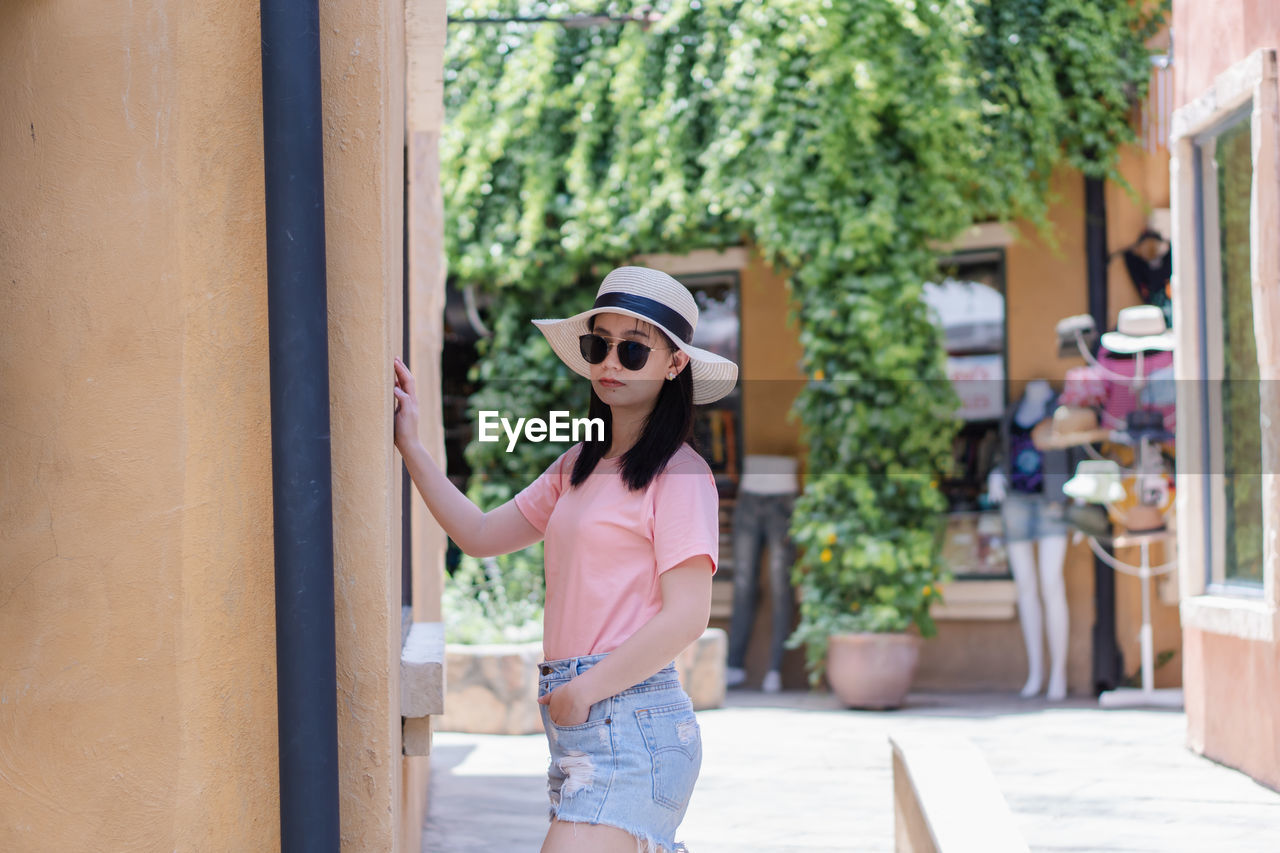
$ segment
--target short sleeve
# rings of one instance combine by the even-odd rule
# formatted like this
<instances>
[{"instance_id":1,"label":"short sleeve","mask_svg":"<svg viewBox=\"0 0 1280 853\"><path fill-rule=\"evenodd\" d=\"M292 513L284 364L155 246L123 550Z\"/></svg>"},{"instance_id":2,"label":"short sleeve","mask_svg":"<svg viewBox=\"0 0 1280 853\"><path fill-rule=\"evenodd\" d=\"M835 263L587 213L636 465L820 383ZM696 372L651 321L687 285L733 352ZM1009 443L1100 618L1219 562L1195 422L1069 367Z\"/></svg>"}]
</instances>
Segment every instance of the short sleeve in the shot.
<instances>
[{"instance_id":1,"label":"short sleeve","mask_svg":"<svg viewBox=\"0 0 1280 853\"><path fill-rule=\"evenodd\" d=\"M545 534L547 523L561 493L568 483L572 473L571 448L555 460L542 474L515 496L514 500L517 507L529 523L540 532Z\"/></svg>"},{"instance_id":2,"label":"short sleeve","mask_svg":"<svg viewBox=\"0 0 1280 853\"><path fill-rule=\"evenodd\" d=\"M719 497L713 476L703 460L698 459L696 463L678 463L661 474L654 495L654 518L653 537L657 571L659 575L694 557L705 554L710 557L713 575L718 567L719 531Z\"/></svg>"}]
</instances>

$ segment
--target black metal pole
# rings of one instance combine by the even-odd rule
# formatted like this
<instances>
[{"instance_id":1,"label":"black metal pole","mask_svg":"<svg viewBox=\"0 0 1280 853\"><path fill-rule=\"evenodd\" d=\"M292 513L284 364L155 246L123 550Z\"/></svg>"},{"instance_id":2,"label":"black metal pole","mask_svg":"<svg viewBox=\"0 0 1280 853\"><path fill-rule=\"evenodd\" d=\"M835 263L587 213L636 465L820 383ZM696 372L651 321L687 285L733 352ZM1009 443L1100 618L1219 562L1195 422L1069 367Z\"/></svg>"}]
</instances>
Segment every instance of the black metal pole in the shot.
<instances>
[{"instance_id":1,"label":"black metal pole","mask_svg":"<svg viewBox=\"0 0 1280 853\"><path fill-rule=\"evenodd\" d=\"M319 25L318 0L261 0L262 62L273 481L281 837L282 853L313 853L339 850L339 809L332 511Z\"/></svg>"},{"instance_id":2,"label":"black metal pole","mask_svg":"<svg viewBox=\"0 0 1280 853\"><path fill-rule=\"evenodd\" d=\"M1118 687L1123 676L1123 661L1116 637L1115 602L1115 578L1112 568L1095 555L1094 560L1095 594L1095 619L1092 638L1092 678L1095 691L1100 692ZM1085 227L1088 294L1088 310L1100 332L1108 328L1108 262L1106 209L1104 179L1085 177Z\"/></svg>"}]
</instances>

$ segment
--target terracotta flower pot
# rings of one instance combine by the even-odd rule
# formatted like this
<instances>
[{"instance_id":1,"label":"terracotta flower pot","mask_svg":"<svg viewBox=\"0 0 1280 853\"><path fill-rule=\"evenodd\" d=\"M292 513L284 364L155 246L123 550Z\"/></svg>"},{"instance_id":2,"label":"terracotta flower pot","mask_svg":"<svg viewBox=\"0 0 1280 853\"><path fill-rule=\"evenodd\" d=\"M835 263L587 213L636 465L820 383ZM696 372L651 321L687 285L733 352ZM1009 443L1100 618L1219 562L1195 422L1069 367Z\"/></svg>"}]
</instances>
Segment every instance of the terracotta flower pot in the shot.
<instances>
[{"instance_id":1,"label":"terracotta flower pot","mask_svg":"<svg viewBox=\"0 0 1280 853\"><path fill-rule=\"evenodd\" d=\"M848 708L883 709L900 707L912 683L919 657L920 637L906 633L860 633L830 636L827 663L827 679L836 695Z\"/></svg>"}]
</instances>

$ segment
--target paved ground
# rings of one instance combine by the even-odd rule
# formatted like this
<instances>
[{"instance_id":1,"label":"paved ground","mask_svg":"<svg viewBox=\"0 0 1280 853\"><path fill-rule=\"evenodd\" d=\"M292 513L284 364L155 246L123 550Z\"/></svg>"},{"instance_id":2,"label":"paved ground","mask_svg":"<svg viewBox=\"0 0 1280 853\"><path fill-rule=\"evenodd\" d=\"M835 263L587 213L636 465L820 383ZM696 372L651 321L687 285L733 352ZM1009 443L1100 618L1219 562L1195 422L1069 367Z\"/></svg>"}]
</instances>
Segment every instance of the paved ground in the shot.
<instances>
[{"instance_id":1,"label":"paved ground","mask_svg":"<svg viewBox=\"0 0 1280 853\"><path fill-rule=\"evenodd\" d=\"M1258 785L1244 775L1198 757L1185 748L1185 717L1179 712L1156 710L1103 710L1085 699L1054 705L1002 695L941 694L913 695L908 707L892 713L842 711L830 695L789 692L776 695L731 690L725 708L698 712L704 740L703 771L679 837L695 853L834 853L838 851L893 851L889 733L897 731L968 736L985 756L1032 851L1161 851L1267 853L1280 852L1280 794ZM436 733L424 850L430 853L520 853L538 850L546 828L545 770L549 758L544 735L515 737Z\"/></svg>"}]
</instances>

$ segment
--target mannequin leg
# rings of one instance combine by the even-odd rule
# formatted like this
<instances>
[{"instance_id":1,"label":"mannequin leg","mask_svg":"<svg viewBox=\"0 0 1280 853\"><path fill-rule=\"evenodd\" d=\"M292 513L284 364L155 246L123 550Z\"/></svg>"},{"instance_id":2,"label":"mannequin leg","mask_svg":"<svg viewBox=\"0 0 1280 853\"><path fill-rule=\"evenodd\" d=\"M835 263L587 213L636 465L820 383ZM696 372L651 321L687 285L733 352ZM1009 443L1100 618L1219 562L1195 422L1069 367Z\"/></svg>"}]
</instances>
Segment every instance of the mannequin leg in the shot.
<instances>
[{"instance_id":1,"label":"mannequin leg","mask_svg":"<svg viewBox=\"0 0 1280 853\"><path fill-rule=\"evenodd\" d=\"M1045 628L1049 653L1049 672L1047 698L1056 701L1065 699L1067 691L1067 676L1066 672L1069 632L1068 610L1063 569L1067 547L1067 535L1054 535L1038 539L1038 552L1040 590L1043 601Z\"/></svg>"},{"instance_id":2,"label":"mannequin leg","mask_svg":"<svg viewBox=\"0 0 1280 853\"><path fill-rule=\"evenodd\" d=\"M1028 677L1020 695L1025 698L1036 695L1040 691L1044 676L1044 657L1042 635L1042 612L1038 590L1033 540L1009 542L1007 548L1009 563L1014 577L1017 593L1019 615L1028 662Z\"/></svg>"},{"instance_id":3,"label":"mannequin leg","mask_svg":"<svg viewBox=\"0 0 1280 853\"><path fill-rule=\"evenodd\" d=\"M795 557L794 547L789 534L790 521L794 505L794 498L789 495L770 496L768 516L765 525L770 554L770 588L772 599L772 627L769 668L766 677L770 683L766 688L766 692L776 692L780 687L780 673L785 651L785 641L790 634L794 603L791 573Z\"/></svg>"},{"instance_id":4,"label":"mannequin leg","mask_svg":"<svg viewBox=\"0 0 1280 853\"><path fill-rule=\"evenodd\" d=\"M736 686L745 680L745 661L756 612L759 568L763 534L760 525L758 498L748 492L739 495L733 518L733 601L730 624L726 680L728 686Z\"/></svg>"}]
</instances>

